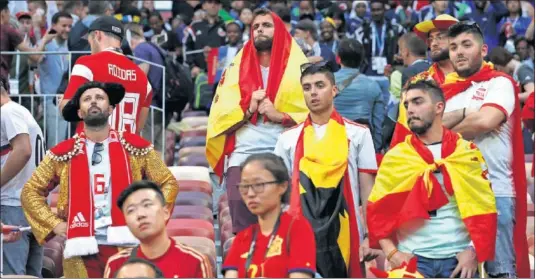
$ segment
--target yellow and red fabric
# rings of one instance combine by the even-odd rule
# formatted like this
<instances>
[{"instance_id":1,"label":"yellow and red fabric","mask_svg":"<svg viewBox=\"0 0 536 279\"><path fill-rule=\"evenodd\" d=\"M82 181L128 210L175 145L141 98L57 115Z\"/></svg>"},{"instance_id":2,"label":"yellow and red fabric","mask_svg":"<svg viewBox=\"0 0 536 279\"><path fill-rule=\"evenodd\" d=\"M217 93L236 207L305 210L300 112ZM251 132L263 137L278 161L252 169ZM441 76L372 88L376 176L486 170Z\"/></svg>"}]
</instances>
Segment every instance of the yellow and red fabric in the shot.
<instances>
[{"instance_id":1,"label":"yellow and red fabric","mask_svg":"<svg viewBox=\"0 0 536 279\"><path fill-rule=\"evenodd\" d=\"M262 75L253 39L248 41L222 75L212 104L208 122L206 152L208 162L218 176L222 177L225 156L231 154L235 147L235 136L233 131L228 130L243 120L245 112L249 106L253 92L263 87ZM283 21L276 15L272 13L275 28L271 53L270 67L267 87L265 88L267 97L273 103L276 110L286 114L298 124L305 120L308 110L306 106L300 82L301 71L300 66L308 61L298 45L286 30ZM250 121L256 124L259 114L255 112ZM253 30L249 36L253 38Z\"/></svg>"},{"instance_id":2,"label":"yellow and red fabric","mask_svg":"<svg viewBox=\"0 0 536 279\"><path fill-rule=\"evenodd\" d=\"M494 258L495 250L496 230L488 229L497 227L497 216L495 198L489 181L486 177L487 168L481 153L473 143L463 140L461 136L444 128L442 142L442 159L436 161L428 148L414 135L408 136L405 140L387 153L379 170L367 207L367 221L369 232L370 247L378 247L380 239L389 238L394 239L398 228L403 224L414 219L430 219L428 212L436 210L448 203L448 199L433 172L439 170L443 174L446 193L456 198L461 217L473 241L479 262L490 260Z\"/></svg>"},{"instance_id":3,"label":"yellow and red fabric","mask_svg":"<svg viewBox=\"0 0 536 279\"><path fill-rule=\"evenodd\" d=\"M293 167L289 214L302 214L308 218L315 231L317 242L317 249L326 252L317 254L317 270L324 277L342 277L359 278L363 277L359 259L359 238L356 205L358 201L354 201L348 173L348 165L349 143L343 118L334 110L328 123L325 135L322 139L317 140L310 116L306 119L297 142ZM344 259L344 264L332 259ZM326 266L330 270L325 270Z\"/></svg>"},{"instance_id":4,"label":"yellow and red fabric","mask_svg":"<svg viewBox=\"0 0 536 279\"><path fill-rule=\"evenodd\" d=\"M447 14L443 14L438 16L433 20L429 20L421 22L415 25L414 32L426 42L428 38L428 33L435 29L442 30L448 30L448 28L458 22L459 20Z\"/></svg>"}]
</instances>

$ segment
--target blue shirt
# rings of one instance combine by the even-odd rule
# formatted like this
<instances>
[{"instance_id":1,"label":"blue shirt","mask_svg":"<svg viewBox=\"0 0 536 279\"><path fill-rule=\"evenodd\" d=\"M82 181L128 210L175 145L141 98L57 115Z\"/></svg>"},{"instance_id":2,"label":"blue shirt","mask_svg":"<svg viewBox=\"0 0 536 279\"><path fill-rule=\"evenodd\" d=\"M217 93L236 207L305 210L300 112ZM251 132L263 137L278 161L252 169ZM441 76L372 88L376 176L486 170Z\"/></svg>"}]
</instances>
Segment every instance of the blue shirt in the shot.
<instances>
[{"instance_id":1,"label":"blue shirt","mask_svg":"<svg viewBox=\"0 0 536 279\"><path fill-rule=\"evenodd\" d=\"M382 91L378 83L363 74L359 74L348 86L338 93L334 101L335 108L342 116L353 121L360 119L368 119L374 144L376 150L380 150L382 139L382 127L385 115L385 105L382 96ZM334 74L338 86L356 73L359 69L347 68L342 68Z\"/></svg>"},{"instance_id":2,"label":"blue shirt","mask_svg":"<svg viewBox=\"0 0 536 279\"><path fill-rule=\"evenodd\" d=\"M497 28L497 24L501 19L504 16L508 14L508 10L502 1L491 1L487 9L482 12L475 7L470 14L468 14L462 19L470 19L477 23L480 27L484 35L484 40L490 49L497 47L499 43L499 33L500 29Z\"/></svg>"},{"instance_id":3,"label":"blue shirt","mask_svg":"<svg viewBox=\"0 0 536 279\"><path fill-rule=\"evenodd\" d=\"M505 23L510 22L512 25L514 29L517 36L519 36L524 37L529 26L532 20L528 17L521 16L514 19L513 20L508 17L504 16L501 20L497 26L497 27L500 31L501 29Z\"/></svg>"},{"instance_id":4,"label":"blue shirt","mask_svg":"<svg viewBox=\"0 0 536 279\"><path fill-rule=\"evenodd\" d=\"M53 95L57 94L57 90L61 82L63 74L68 70L68 56L66 55L46 54L48 55L44 55L43 60L39 64L41 94L48 95ZM45 47L45 51L61 51L65 52L68 51L67 40L60 45L55 39L48 43ZM52 102L53 98L47 98L47 102L48 101Z\"/></svg>"},{"instance_id":5,"label":"blue shirt","mask_svg":"<svg viewBox=\"0 0 536 279\"><path fill-rule=\"evenodd\" d=\"M164 62L158 50L152 45L146 42L142 42L134 49L133 53L135 57L149 61L159 65L164 65ZM161 105L162 83L162 77L163 73L162 69L154 66L150 65L149 71L147 76L150 83L152 87L155 92L153 102L156 105ZM144 62L137 60L134 61L138 65Z\"/></svg>"}]
</instances>

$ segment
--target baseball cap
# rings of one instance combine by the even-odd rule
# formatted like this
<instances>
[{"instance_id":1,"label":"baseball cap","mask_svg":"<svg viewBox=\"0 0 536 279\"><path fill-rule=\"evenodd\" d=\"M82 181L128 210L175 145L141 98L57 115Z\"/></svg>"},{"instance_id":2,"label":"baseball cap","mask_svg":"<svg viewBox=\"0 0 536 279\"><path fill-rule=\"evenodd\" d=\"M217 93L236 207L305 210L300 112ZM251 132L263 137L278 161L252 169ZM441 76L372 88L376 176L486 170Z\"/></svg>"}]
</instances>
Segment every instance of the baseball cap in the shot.
<instances>
[{"instance_id":1,"label":"baseball cap","mask_svg":"<svg viewBox=\"0 0 536 279\"><path fill-rule=\"evenodd\" d=\"M88 40L87 39L88 35L93 31L99 31L108 32L116 35L121 38L121 41L123 39L124 35L124 30L123 25L119 20L114 17L110 16L102 16L98 18L90 25L88 33L81 38Z\"/></svg>"},{"instance_id":2,"label":"baseball cap","mask_svg":"<svg viewBox=\"0 0 536 279\"><path fill-rule=\"evenodd\" d=\"M19 20L22 18L27 18L31 19L31 14L28 12L23 11L16 13L16 17L18 21Z\"/></svg>"}]
</instances>

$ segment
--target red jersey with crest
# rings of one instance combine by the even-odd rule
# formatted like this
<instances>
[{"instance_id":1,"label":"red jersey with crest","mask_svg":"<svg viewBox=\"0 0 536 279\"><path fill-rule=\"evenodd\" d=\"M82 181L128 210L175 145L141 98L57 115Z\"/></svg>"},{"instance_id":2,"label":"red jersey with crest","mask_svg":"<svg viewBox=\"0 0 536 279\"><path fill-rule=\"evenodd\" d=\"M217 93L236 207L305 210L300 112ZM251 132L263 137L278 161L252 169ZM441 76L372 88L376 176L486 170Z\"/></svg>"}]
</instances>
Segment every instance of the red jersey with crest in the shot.
<instances>
[{"instance_id":1,"label":"red jersey with crest","mask_svg":"<svg viewBox=\"0 0 536 279\"><path fill-rule=\"evenodd\" d=\"M273 278L287 278L290 273L296 272L309 273L314 277L316 270L316 244L313 230L308 220L304 216L294 217L284 211L280 218L280 225L269 248L268 247L271 235L264 236L261 232L258 224L253 225L242 231L237 235L227 256L222 267L222 271L233 270L238 271L238 278L254 278L258 277ZM257 233L255 248L253 254L251 263L246 274L245 266L247 259L254 232Z\"/></svg>"},{"instance_id":2,"label":"red jersey with crest","mask_svg":"<svg viewBox=\"0 0 536 279\"><path fill-rule=\"evenodd\" d=\"M117 105L109 119L109 122L113 129L120 131L128 131L132 133L138 132L137 122L142 108L151 106L152 97L152 88L145 73L133 62L127 57L110 49L92 55L79 57L73 68L70 80L63 99L71 99L74 95L80 86L89 81L108 82L113 82L121 84L125 87L126 94L121 103Z\"/></svg>"},{"instance_id":3,"label":"red jersey with crest","mask_svg":"<svg viewBox=\"0 0 536 279\"><path fill-rule=\"evenodd\" d=\"M157 266L162 272L165 278L214 278L211 262L207 257L196 250L172 239L171 240L171 244L167 251L161 256L155 259L149 259L144 255L138 246L136 257L148 260ZM114 278L117 272L131 256L132 248L126 249L109 258L104 274L104 278Z\"/></svg>"}]
</instances>

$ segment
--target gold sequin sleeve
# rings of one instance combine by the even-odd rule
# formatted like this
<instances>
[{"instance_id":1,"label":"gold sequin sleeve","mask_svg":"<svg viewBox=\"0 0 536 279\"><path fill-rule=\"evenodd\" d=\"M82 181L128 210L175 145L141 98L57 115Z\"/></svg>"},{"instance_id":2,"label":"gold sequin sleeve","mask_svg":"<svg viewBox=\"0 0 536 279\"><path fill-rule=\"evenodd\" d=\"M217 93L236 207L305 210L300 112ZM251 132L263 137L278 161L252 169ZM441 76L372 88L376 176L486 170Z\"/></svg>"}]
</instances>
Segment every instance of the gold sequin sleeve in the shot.
<instances>
[{"instance_id":1,"label":"gold sequin sleeve","mask_svg":"<svg viewBox=\"0 0 536 279\"><path fill-rule=\"evenodd\" d=\"M56 175L57 164L60 164L52 159L48 154L36 169L31 177L24 186L21 193L21 203L26 218L32 229L34 235L39 243L43 244L54 228L63 221L54 214L47 203L45 196L49 183L53 180Z\"/></svg>"},{"instance_id":2,"label":"gold sequin sleeve","mask_svg":"<svg viewBox=\"0 0 536 279\"><path fill-rule=\"evenodd\" d=\"M150 180L161 186L161 189L168 205L173 205L179 190L178 184L175 178L171 172L164 163L158 154L152 149L146 154L147 155L142 156L142 172L145 173L146 177Z\"/></svg>"}]
</instances>

